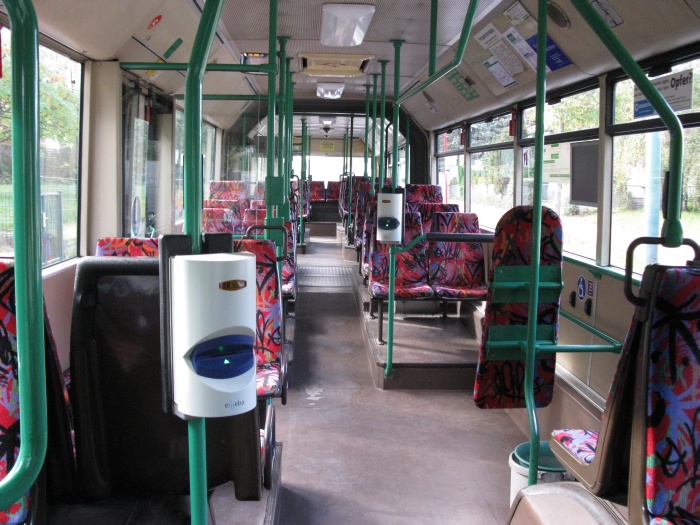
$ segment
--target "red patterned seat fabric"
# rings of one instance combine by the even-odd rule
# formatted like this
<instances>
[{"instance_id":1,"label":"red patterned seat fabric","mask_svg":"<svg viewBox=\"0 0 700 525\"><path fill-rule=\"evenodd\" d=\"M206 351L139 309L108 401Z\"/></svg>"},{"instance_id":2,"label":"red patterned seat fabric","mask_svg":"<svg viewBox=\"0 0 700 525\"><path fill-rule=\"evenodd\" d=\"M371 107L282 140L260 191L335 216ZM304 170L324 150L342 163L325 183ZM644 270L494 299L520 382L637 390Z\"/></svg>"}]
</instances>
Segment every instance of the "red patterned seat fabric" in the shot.
<instances>
[{"instance_id":1,"label":"red patterned seat fabric","mask_svg":"<svg viewBox=\"0 0 700 525\"><path fill-rule=\"evenodd\" d=\"M371 197L371 182L367 181L362 181L358 183L358 191L357 204L354 210L354 235L353 244L358 247L362 245L363 239L365 217L368 203L377 197Z\"/></svg>"},{"instance_id":2,"label":"red patterned seat fabric","mask_svg":"<svg viewBox=\"0 0 700 525\"><path fill-rule=\"evenodd\" d=\"M396 272L395 299L424 299L433 296L433 291L428 282L428 259L425 241L421 241L408 251L396 255ZM389 246L372 240L369 285L370 297L387 300L389 292ZM415 237L423 235L419 213L406 213L405 218L405 245L410 244Z\"/></svg>"},{"instance_id":3,"label":"red patterned seat fabric","mask_svg":"<svg viewBox=\"0 0 700 525\"><path fill-rule=\"evenodd\" d=\"M368 203L366 211L366 215L363 227L362 254L361 255L362 275L368 277L369 273L370 257L370 249L372 241L372 236L375 224L375 220L377 208L376 200L375 200Z\"/></svg>"},{"instance_id":4,"label":"red patterned seat fabric","mask_svg":"<svg viewBox=\"0 0 700 525\"><path fill-rule=\"evenodd\" d=\"M309 186L310 194L310 202L325 202L326 198L325 191L325 186L324 181L310 181L310 188Z\"/></svg>"},{"instance_id":5,"label":"red patterned seat fabric","mask_svg":"<svg viewBox=\"0 0 700 525\"><path fill-rule=\"evenodd\" d=\"M302 197L302 212L305 219L309 217L310 211L310 199L309 180L302 180L302 190L303 188Z\"/></svg>"},{"instance_id":6,"label":"red patterned seat fabric","mask_svg":"<svg viewBox=\"0 0 700 525\"><path fill-rule=\"evenodd\" d=\"M243 234L242 227L244 211L248 208L248 201L244 199L241 200L204 199L203 204L203 208L216 208L229 209L231 212L231 221L234 234Z\"/></svg>"},{"instance_id":7,"label":"red patterned seat fabric","mask_svg":"<svg viewBox=\"0 0 700 525\"><path fill-rule=\"evenodd\" d=\"M216 180L210 181L209 192L209 198L214 199L233 200L244 199L248 199L248 194L245 181L229 181Z\"/></svg>"},{"instance_id":8,"label":"red patterned seat fabric","mask_svg":"<svg viewBox=\"0 0 700 525\"><path fill-rule=\"evenodd\" d=\"M485 281L484 256L482 245L478 243L467 243L445 242L430 242L429 254L430 258L430 285L438 297L445 299L485 299L488 291L488 287ZM445 213L439 212L434 214L433 231L445 233L480 233L477 215L470 213Z\"/></svg>"},{"instance_id":9,"label":"red patterned seat fabric","mask_svg":"<svg viewBox=\"0 0 700 525\"><path fill-rule=\"evenodd\" d=\"M638 400L638 405L646 407L646 504L651 522L657 524L700 524L700 388L700 268L668 268L660 280L651 322L650 348L646 357L647 400Z\"/></svg>"},{"instance_id":10,"label":"red patterned seat fabric","mask_svg":"<svg viewBox=\"0 0 700 525\"><path fill-rule=\"evenodd\" d=\"M267 209L266 208L266 204L264 200L251 200L250 203L250 209L255 210Z\"/></svg>"},{"instance_id":11,"label":"red patterned seat fabric","mask_svg":"<svg viewBox=\"0 0 700 525\"><path fill-rule=\"evenodd\" d=\"M242 230L244 234L250 226L255 225L260 225L264 224L265 219L266 215L266 209L256 210L249 209L245 210L244 217L242 225Z\"/></svg>"},{"instance_id":12,"label":"red patterned seat fabric","mask_svg":"<svg viewBox=\"0 0 700 525\"><path fill-rule=\"evenodd\" d=\"M325 197L326 202L335 202L339 200L340 192L340 181L329 181L326 188Z\"/></svg>"},{"instance_id":13,"label":"red patterned seat fabric","mask_svg":"<svg viewBox=\"0 0 700 525\"><path fill-rule=\"evenodd\" d=\"M20 438L19 429L19 396L17 378L17 331L15 313L14 261L10 259L1 259L0 264L0 320L2 324L0 328L0 341L4 350L0 353L0 390L2 394L0 398L0 443L2 447L2 455L0 459L0 479L4 479L13 467L19 453ZM7 524L17 524L24 523L27 518L30 504L29 492L16 503L12 505L7 509L0 511L0 523Z\"/></svg>"},{"instance_id":14,"label":"red patterned seat fabric","mask_svg":"<svg viewBox=\"0 0 700 525\"><path fill-rule=\"evenodd\" d=\"M443 196L441 186L437 185L417 184L406 184L406 199L407 211L408 209L408 205L426 203L443 203Z\"/></svg>"},{"instance_id":15,"label":"red patterned seat fabric","mask_svg":"<svg viewBox=\"0 0 700 525\"><path fill-rule=\"evenodd\" d=\"M264 239L244 239L234 239L234 252L246 251L254 254L256 259L256 331L254 347L257 369L256 374L259 397L267 397L280 394L280 371L282 363L282 319L281 298L274 241ZM278 389L271 393L270 387L274 382L276 376Z\"/></svg>"},{"instance_id":16,"label":"red patterned seat fabric","mask_svg":"<svg viewBox=\"0 0 700 525\"><path fill-rule=\"evenodd\" d=\"M424 232L430 232L439 231L441 230L436 230L432 227L434 215L441 212L448 213L459 213L459 206L456 204L432 203L420 203L422 204L410 206L415 209L406 211L417 211L421 216L421 220ZM478 226L478 220L477 222L477 228Z\"/></svg>"},{"instance_id":17,"label":"red patterned seat fabric","mask_svg":"<svg viewBox=\"0 0 700 525\"><path fill-rule=\"evenodd\" d=\"M486 345L491 325L528 325L528 303L494 303L490 300L493 292L489 291L483 322L482 339L473 398L478 408L525 408L523 380L525 364L524 360L510 361L486 361ZM518 206L505 213L496 226L489 277L492 283L495 266L526 266L530 264L532 221L532 206ZM562 231L560 217L549 208L543 207L542 215L541 253L540 265L562 265ZM551 403L554 379L555 357L538 360L535 367L535 380L534 389L536 406L543 407ZM552 303L539 303L537 316L539 324L553 324L557 328L559 301Z\"/></svg>"},{"instance_id":18,"label":"red patterned seat fabric","mask_svg":"<svg viewBox=\"0 0 700 525\"><path fill-rule=\"evenodd\" d=\"M577 458L580 463L585 464L591 464L595 456L599 433L600 432L592 430L570 429L562 429L552 433L553 438L564 446L571 454Z\"/></svg>"},{"instance_id":19,"label":"red patterned seat fabric","mask_svg":"<svg viewBox=\"0 0 700 525\"><path fill-rule=\"evenodd\" d=\"M202 208L202 230L205 232L217 232L234 233L234 225L231 210L227 208Z\"/></svg>"},{"instance_id":20,"label":"red patterned seat fabric","mask_svg":"<svg viewBox=\"0 0 700 525\"><path fill-rule=\"evenodd\" d=\"M117 237L106 237L98 240L96 250L96 255L101 256L143 256L156 257L158 254L158 239L133 237L129 238Z\"/></svg>"},{"instance_id":21,"label":"red patterned seat fabric","mask_svg":"<svg viewBox=\"0 0 700 525\"><path fill-rule=\"evenodd\" d=\"M296 237L292 222L286 222L284 225L287 231L287 255L284 260L282 266L282 295L287 297L294 296L295 290L296 247Z\"/></svg>"}]
</instances>

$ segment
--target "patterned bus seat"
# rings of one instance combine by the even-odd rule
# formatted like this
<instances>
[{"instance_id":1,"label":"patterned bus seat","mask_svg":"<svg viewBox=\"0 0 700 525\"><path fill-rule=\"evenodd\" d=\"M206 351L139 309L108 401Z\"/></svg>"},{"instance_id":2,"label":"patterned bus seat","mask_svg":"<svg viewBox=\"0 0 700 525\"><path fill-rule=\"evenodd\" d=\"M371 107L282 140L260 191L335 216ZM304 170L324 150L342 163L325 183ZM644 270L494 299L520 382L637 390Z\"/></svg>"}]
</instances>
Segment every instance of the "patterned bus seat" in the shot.
<instances>
[{"instance_id":1,"label":"patterned bus seat","mask_svg":"<svg viewBox=\"0 0 700 525\"><path fill-rule=\"evenodd\" d=\"M352 242L358 250L361 249L361 245L363 237L365 219L367 203L372 199L371 194L371 181L361 181L358 183L357 194L357 201L353 211L354 215L352 220L354 221Z\"/></svg>"},{"instance_id":2,"label":"patterned bus seat","mask_svg":"<svg viewBox=\"0 0 700 525\"><path fill-rule=\"evenodd\" d=\"M265 200L265 183L264 181L260 181L256 183L255 188L253 195L253 199L256 200Z\"/></svg>"},{"instance_id":3,"label":"patterned bus seat","mask_svg":"<svg viewBox=\"0 0 700 525\"><path fill-rule=\"evenodd\" d=\"M326 202L326 194L325 185L324 181L319 181L311 180L309 189L310 193L310 203L319 202Z\"/></svg>"},{"instance_id":4,"label":"patterned bus seat","mask_svg":"<svg viewBox=\"0 0 700 525\"><path fill-rule=\"evenodd\" d=\"M234 240L233 246L235 252L247 251L256 255L256 333L254 347L256 359L257 394L259 399L282 396L283 404L286 400L286 361L283 352L282 312L280 279L278 275L275 243L268 239L256 239L244 238Z\"/></svg>"},{"instance_id":5,"label":"patterned bus seat","mask_svg":"<svg viewBox=\"0 0 700 525\"><path fill-rule=\"evenodd\" d=\"M482 245L478 243L463 243L438 241L429 243L430 269L430 284L437 297L442 300L485 300L488 290L485 280L484 255ZM432 221L432 231L443 233L480 233L478 218L474 213L450 213L436 212Z\"/></svg>"},{"instance_id":6,"label":"patterned bus seat","mask_svg":"<svg viewBox=\"0 0 700 525\"><path fill-rule=\"evenodd\" d=\"M502 303L493 301L493 288L489 288L483 322L483 331L473 398L478 408L524 408L525 404L523 379L525 364L524 360L486 360L486 348L491 326L527 325L528 315L528 303ZM530 264L532 221L532 206L518 206L506 212L497 224L494 236L492 257L489 272L489 282L493 283L494 270L500 266L526 266ZM562 266L562 231L560 217L549 208L543 207L542 213L541 253L540 266ZM553 354L549 359L538 359L535 368L535 402L537 407L547 406L551 401L553 391L555 359ZM553 325L555 337L558 326L559 300L552 302L538 302L538 324Z\"/></svg>"},{"instance_id":7,"label":"patterned bus seat","mask_svg":"<svg viewBox=\"0 0 700 525\"><path fill-rule=\"evenodd\" d=\"M327 186L325 193L325 198L326 202L336 202L339 200L340 192L340 181L328 181Z\"/></svg>"},{"instance_id":8,"label":"patterned bus seat","mask_svg":"<svg viewBox=\"0 0 700 525\"><path fill-rule=\"evenodd\" d=\"M217 232L234 233L234 224L231 210L227 208L202 208L202 230L205 232Z\"/></svg>"},{"instance_id":9,"label":"patterned bus seat","mask_svg":"<svg viewBox=\"0 0 700 525\"><path fill-rule=\"evenodd\" d=\"M360 271L366 282L369 276L370 255L373 231L375 228L375 221L377 209L377 205L376 200L369 202L366 209L366 214L363 228L362 251L360 259Z\"/></svg>"},{"instance_id":10,"label":"patterned bus seat","mask_svg":"<svg viewBox=\"0 0 700 525\"><path fill-rule=\"evenodd\" d=\"M101 256L143 256L156 257L158 254L158 238L120 237L105 237L98 240L96 248L96 255Z\"/></svg>"},{"instance_id":11,"label":"patterned bus seat","mask_svg":"<svg viewBox=\"0 0 700 525\"><path fill-rule=\"evenodd\" d=\"M410 211L416 211L420 214L424 232L428 232L439 231L433 229L432 224L434 215L440 212L455 213L459 212L459 206L456 204L432 203L422 203L414 207L415 209Z\"/></svg>"},{"instance_id":12,"label":"patterned bus seat","mask_svg":"<svg viewBox=\"0 0 700 525\"><path fill-rule=\"evenodd\" d=\"M257 200L251 200L250 203L250 208L248 209L254 210L266 209L266 204L264 200L260 200L256 199Z\"/></svg>"},{"instance_id":13,"label":"patterned bus seat","mask_svg":"<svg viewBox=\"0 0 700 525\"><path fill-rule=\"evenodd\" d=\"M260 225L264 224L265 219L266 215L266 209L252 210L254 209L247 209L244 213L244 217L243 221L242 228L244 234L250 226L255 225Z\"/></svg>"},{"instance_id":14,"label":"patterned bus seat","mask_svg":"<svg viewBox=\"0 0 700 525\"><path fill-rule=\"evenodd\" d=\"M444 202L441 186L437 185L421 184L406 184L406 199L407 211L409 206L409 205L425 203L440 203Z\"/></svg>"}]
</instances>

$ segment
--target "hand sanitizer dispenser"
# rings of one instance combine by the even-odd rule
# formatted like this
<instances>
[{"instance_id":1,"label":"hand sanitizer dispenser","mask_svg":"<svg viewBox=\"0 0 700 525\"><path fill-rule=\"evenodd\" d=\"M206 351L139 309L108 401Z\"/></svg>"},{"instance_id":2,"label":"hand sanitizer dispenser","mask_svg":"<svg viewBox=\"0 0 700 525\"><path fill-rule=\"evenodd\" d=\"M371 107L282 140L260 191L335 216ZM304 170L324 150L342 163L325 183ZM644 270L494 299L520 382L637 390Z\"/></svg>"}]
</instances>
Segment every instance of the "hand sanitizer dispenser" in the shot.
<instances>
[{"instance_id":1,"label":"hand sanitizer dispenser","mask_svg":"<svg viewBox=\"0 0 700 525\"><path fill-rule=\"evenodd\" d=\"M405 211L404 204L404 192L403 188L397 188L393 190L386 188L377 196L377 240L384 244L403 244L404 224Z\"/></svg>"},{"instance_id":2,"label":"hand sanitizer dispenser","mask_svg":"<svg viewBox=\"0 0 700 525\"><path fill-rule=\"evenodd\" d=\"M247 253L229 254L179 255L171 259L171 312L173 389L175 413L192 417L221 417L237 415L254 409L257 403L254 353L256 298L255 256Z\"/></svg>"}]
</instances>

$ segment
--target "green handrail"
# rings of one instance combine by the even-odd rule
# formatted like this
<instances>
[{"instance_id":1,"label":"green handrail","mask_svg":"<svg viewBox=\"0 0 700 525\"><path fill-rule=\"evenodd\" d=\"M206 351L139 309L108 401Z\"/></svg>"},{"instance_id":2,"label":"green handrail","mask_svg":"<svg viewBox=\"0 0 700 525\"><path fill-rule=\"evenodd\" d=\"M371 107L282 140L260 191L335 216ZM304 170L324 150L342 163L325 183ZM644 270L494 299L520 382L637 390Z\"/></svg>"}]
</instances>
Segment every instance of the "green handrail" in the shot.
<instances>
[{"instance_id":1,"label":"green handrail","mask_svg":"<svg viewBox=\"0 0 700 525\"><path fill-rule=\"evenodd\" d=\"M381 60L379 61L381 68L381 91L380 114L380 190L384 186L386 181L385 166L385 132L386 104L386 66L388 62L387 60Z\"/></svg>"},{"instance_id":2,"label":"green handrail","mask_svg":"<svg viewBox=\"0 0 700 525\"><path fill-rule=\"evenodd\" d=\"M274 130L274 125L276 109L276 88L277 60L275 60L277 49L277 11L278 7L277 0L270 0L270 11L268 45L268 55L270 58L270 64L273 69L268 74L268 113L267 117L268 121L267 132L267 167L266 176L268 187L272 185L272 180L275 176L275 154L276 142ZM269 211L273 209L274 200L271 191L266 191L266 206Z\"/></svg>"},{"instance_id":3,"label":"green handrail","mask_svg":"<svg viewBox=\"0 0 700 525\"><path fill-rule=\"evenodd\" d=\"M471 0L463 26L462 31L453 60L437 72L432 75L426 80L404 94L394 100L394 104L399 105L425 89L450 72L459 66L462 61L472 26L478 4L478 0Z\"/></svg>"},{"instance_id":4,"label":"green handrail","mask_svg":"<svg viewBox=\"0 0 700 525\"><path fill-rule=\"evenodd\" d=\"M14 467L0 483L0 509L9 508L27 492L41 471L47 449L46 390L44 347L41 250L39 165L38 158L38 33L36 16L31 0L5 0L5 4L11 23L11 42L13 66L12 83L12 169L15 252L15 281L19 400L20 408L20 449Z\"/></svg>"},{"instance_id":5,"label":"green handrail","mask_svg":"<svg viewBox=\"0 0 700 525\"><path fill-rule=\"evenodd\" d=\"M377 157L376 152L376 136L377 114L377 87L378 73L372 74L373 80L373 91L372 114L372 170L370 195L375 198L375 183L377 179L376 168L376 161Z\"/></svg>"},{"instance_id":6,"label":"green handrail","mask_svg":"<svg viewBox=\"0 0 700 525\"><path fill-rule=\"evenodd\" d=\"M541 246L542 198L544 136L544 113L546 96L547 0L538 0L537 68L535 154L532 220L530 267L531 271L531 290L539 290L539 265ZM528 485L536 484L539 461L540 443L540 435L534 399L534 376L538 303L539 293L531 293L528 302L527 348L525 364L524 383L525 398L528 415L530 435L530 454L528 478Z\"/></svg>"},{"instance_id":7,"label":"green handrail","mask_svg":"<svg viewBox=\"0 0 700 525\"><path fill-rule=\"evenodd\" d=\"M215 64L205 64L206 71L215 72L233 72L256 73L263 73L274 74L275 71L274 64L249 65L241 64ZM184 71L188 71L188 64L184 63L150 62L121 62L120 67L124 70L157 70Z\"/></svg>"},{"instance_id":8,"label":"green handrail","mask_svg":"<svg viewBox=\"0 0 700 525\"><path fill-rule=\"evenodd\" d=\"M190 238L194 255L201 253L202 247L201 229L202 187L201 139L202 107L202 87L206 64L225 0L209 0L205 4L195 38L186 77L184 111L185 129L184 216L184 231ZM188 431L190 478L191 522L195 525L206 525L207 519L206 429L205 418L195 418L188 421Z\"/></svg>"},{"instance_id":9,"label":"green handrail","mask_svg":"<svg viewBox=\"0 0 700 525\"><path fill-rule=\"evenodd\" d=\"M302 188L303 186L303 181L307 181L307 152L306 152L308 136L307 123L306 118L301 117L302 128L301 161L301 172ZM303 213L300 218L300 230L299 234L300 240L299 244L304 245L305 231Z\"/></svg>"},{"instance_id":10,"label":"green handrail","mask_svg":"<svg viewBox=\"0 0 700 525\"><path fill-rule=\"evenodd\" d=\"M262 95L247 95L225 94L203 94L202 97L203 100L218 101L261 101L266 100L266 96ZM176 94L172 97L179 100L181 100L185 98L184 94Z\"/></svg>"},{"instance_id":11,"label":"green handrail","mask_svg":"<svg viewBox=\"0 0 700 525\"><path fill-rule=\"evenodd\" d=\"M623 69L648 100L668 128L670 135L669 175L668 188L668 202L667 215L664 221L661 234L664 239L664 246L671 247L681 246L683 237L683 231L680 219L680 210L682 191L683 150L683 130L679 119L668 103L648 78L634 59L624 47L593 7L587 0L571 0L573 5L619 63Z\"/></svg>"},{"instance_id":12,"label":"green handrail","mask_svg":"<svg viewBox=\"0 0 700 525\"><path fill-rule=\"evenodd\" d=\"M370 102L370 90L371 86L368 82L365 86L365 113L364 146L364 177L367 178L369 174L368 173L368 150L369 146L368 142L369 126L369 114L370 110L369 106Z\"/></svg>"}]
</instances>

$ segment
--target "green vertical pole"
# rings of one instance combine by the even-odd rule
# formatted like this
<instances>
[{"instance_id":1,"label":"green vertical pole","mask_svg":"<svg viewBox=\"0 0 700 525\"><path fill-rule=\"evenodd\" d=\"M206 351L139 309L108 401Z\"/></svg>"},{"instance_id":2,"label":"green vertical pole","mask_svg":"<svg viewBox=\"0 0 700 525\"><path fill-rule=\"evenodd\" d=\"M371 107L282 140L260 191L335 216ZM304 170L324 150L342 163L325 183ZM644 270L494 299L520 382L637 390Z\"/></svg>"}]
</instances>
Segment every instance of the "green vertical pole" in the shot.
<instances>
[{"instance_id":1,"label":"green vertical pole","mask_svg":"<svg viewBox=\"0 0 700 525\"><path fill-rule=\"evenodd\" d=\"M302 129L302 133L301 156L301 177L302 183L307 180L306 152L308 136L307 123L306 118L302 117L301 120ZM299 244L303 245L304 243L305 232L303 214L300 220L300 240Z\"/></svg>"},{"instance_id":2,"label":"green vertical pole","mask_svg":"<svg viewBox=\"0 0 700 525\"><path fill-rule=\"evenodd\" d=\"M388 62L387 60L381 60L379 61L381 68L381 96L380 119L380 136L381 140L380 147L380 189L384 186L386 181L385 166L385 137L384 130L385 132L386 104L386 66Z\"/></svg>"},{"instance_id":3,"label":"green vertical pole","mask_svg":"<svg viewBox=\"0 0 700 525\"><path fill-rule=\"evenodd\" d=\"M530 269L531 269L528 319L527 330L527 348L524 380L525 386L525 397L528 414L530 434L530 459L528 481L529 485L536 484L540 449L540 435L534 397L535 354L539 284L540 280L539 269L541 241L543 163L544 141L544 115L546 95L546 51L547 29L547 0L538 0L538 51L537 55L535 159L532 218L531 257Z\"/></svg>"},{"instance_id":4,"label":"green vertical pole","mask_svg":"<svg viewBox=\"0 0 700 525\"><path fill-rule=\"evenodd\" d=\"M387 336L387 351L386 360L385 377L390 377L392 373L393 359L394 305L395 307L395 277L396 255L393 244L390 248L389 259L388 325ZM393 109L392 179L392 189L396 189L398 181L398 147L399 113L400 108L398 104L394 102ZM393 97L396 102L400 94L400 50L403 40L392 40L395 50L394 73L394 93Z\"/></svg>"},{"instance_id":5,"label":"green vertical pole","mask_svg":"<svg viewBox=\"0 0 700 525\"><path fill-rule=\"evenodd\" d=\"M431 13L430 36L429 65L429 77L435 76L436 69L437 43L437 29L438 7L438 0L431 0Z\"/></svg>"},{"instance_id":6,"label":"green vertical pole","mask_svg":"<svg viewBox=\"0 0 700 525\"><path fill-rule=\"evenodd\" d=\"M184 195L185 219L184 232L190 237L194 254L201 253L202 246L201 233L202 181L201 136L202 108L202 86L207 60L225 0L209 0L204 7L193 46L186 77L184 117L185 115L185 154ZM188 421L190 481L191 519L192 525L206 525L208 520L206 458L206 427L204 418L195 418Z\"/></svg>"},{"instance_id":7,"label":"green vertical pole","mask_svg":"<svg viewBox=\"0 0 700 525\"><path fill-rule=\"evenodd\" d=\"M372 122L373 120L372 129L372 174L371 195L375 197L375 184L377 175L376 172L377 157L376 152L376 136L377 114L377 86L378 74L374 73L373 75L373 85Z\"/></svg>"},{"instance_id":8,"label":"green vertical pole","mask_svg":"<svg viewBox=\"0 0 700 525\"><path fill-rule=\"evenodd\" d=\"M38 144L38 33L36 16L31 0L5 0L5 4L11 23L12 66L12 172L15 254L15 281L18 381L20 413L20 450L14 466L0 484L0 509L5 509L16 503L29 489L41 471L47 449L46 388L44 350L41 249L40 188ZM14 454L12 448L6 453Z\"/></svg>"},{"instance_id":9,"label":"green vertical pole","mask_svg":"<svg viewBox=\"0 0 700 525\"><path fill-rule=\"evenodd\" d=\"M371 84L365 84L366 93L365 108L365 124L364 147L364 176L366 179L369 175L368 168L368 151L369 115L370 93Z\"/></svg>"},{"instance_id":10,"label":"green vertical pole","mask_svg":"<svg viewBox=\"0 0 700 525\"><path fill-rule=\"evenodd\" d=\"M406 132L405 137L406 141L405 146L405 184L408 184L410 181L410 118L406 117Z\"/></svg>"},{"instance_id":11,"label":"green vertical pole","mask_svg":"<svg viewBox=\"0 0 700 525\"><path fill-rule=\"evenodd\" d=\"M278 117L278 124L277 167L277 176L282 177L286 177L285 158L286 145L285 138L285 129L286 105L287 101L286 94L287 81L286 76L286 45L290 38L286 36L280 36L278 39L280 49L278 53L279 61L279 76ZM266 214L266 223L269 223L272 214ZM281 204L276 207L277 213L280 213ZM285 186L285 191L289 192L289 186ZM269 232L266 231L266 237L269 238Z\"/></svg>"},{"instance_id":12,"label":"green vertical pole","mask_svg":"<svg viewBox=\"0 0 700 525\"><path fill-rule=\"evenodd\" d=\"M268 121L267 134L267 170L266 177L269 183L275 175L275 135L274 131L275 111L277 97L276 94L277 59L275 60L277 53L277 0L270 0L270 13L268 43L268 52L270 71L268 71L268 113L267 117ZM268 186L265 197L266 203L266 208L272 212L274 200Z\"/></svg>"}]
</instances>

